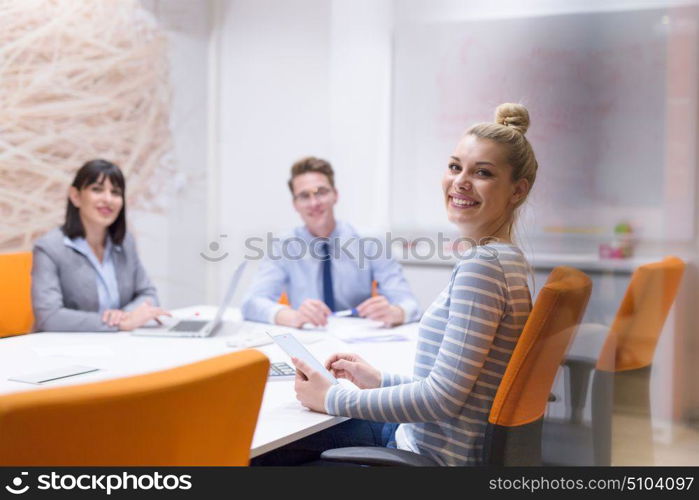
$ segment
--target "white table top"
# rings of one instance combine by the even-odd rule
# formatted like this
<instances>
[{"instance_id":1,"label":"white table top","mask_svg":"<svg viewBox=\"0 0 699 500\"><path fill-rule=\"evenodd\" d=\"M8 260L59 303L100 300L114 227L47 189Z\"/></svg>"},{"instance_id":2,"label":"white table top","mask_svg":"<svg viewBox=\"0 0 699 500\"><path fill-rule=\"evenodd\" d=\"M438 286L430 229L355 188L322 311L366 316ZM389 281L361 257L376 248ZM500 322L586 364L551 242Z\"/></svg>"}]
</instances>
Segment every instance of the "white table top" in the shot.
<instances>
[{"instance_id":1,"label":"white table top","mask_svg":"<svg viewBox=\"0 0 699 500\"><path fill-rule=\"evenodd\" d=\"M334 352L357 352L378 368L392 372L410 373L414 357L417 324L405 325L397 328L376 330L359 324L361 320L355 320L347 330L347 322L334 324L326 330L296 330L240 321L239 312L231 309L225 317L231 322L210 338L142 337L124 333L40 333L0 339L0 394L68 385L81 384L162 370L231 352L237 349L226 345L241 329L273 330L292 331L321 362ZM256 456L341 422L346 419L308 411L296 400L292 380L271 380L267 383L250 456ZM99 368L99 371L37 385L9 381L8 378L28 373L39 372L71 365L83 365ZM356 338L380 333L401 335L409 339L404 341L362 342L349 344L339 339L356 333ZM196 310L203 319L214 317L215 307L201 306L175 310L176 317L192 317ZM256 348L268 355L270 362L291 361L274 343Z\"/></svg>"}]
</instances>

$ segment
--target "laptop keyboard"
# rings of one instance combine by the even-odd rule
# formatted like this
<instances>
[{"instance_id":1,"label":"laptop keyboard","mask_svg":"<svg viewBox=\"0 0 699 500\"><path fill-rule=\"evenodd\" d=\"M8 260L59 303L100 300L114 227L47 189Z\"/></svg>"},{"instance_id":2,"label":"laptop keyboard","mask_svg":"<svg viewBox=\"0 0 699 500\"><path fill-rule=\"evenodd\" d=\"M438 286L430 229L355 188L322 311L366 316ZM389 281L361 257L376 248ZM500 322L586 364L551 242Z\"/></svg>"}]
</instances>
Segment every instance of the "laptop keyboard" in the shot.
<instances>
[{"instance_id":1,"label":"laptop keyboard","mask_svg":"<svg viewBox=\"0 0 699 500\"><path fill-rule=\"evenodd\" d=\"M204 327L209 321L195 320L183 320L169 330L175 332L191 332L196 333Z\"/></svg>"},{"instance_id":2,"label":"laptop keyboard","mask_svg":"<svg viewBox=\"0 0 699 500\"><path fill-rule=\"evenodd\" d=\"M295 377L296 372L294 368L288 364L284 362L278 362L270 364L269 377Z\"/></svg>"}]
</instances>

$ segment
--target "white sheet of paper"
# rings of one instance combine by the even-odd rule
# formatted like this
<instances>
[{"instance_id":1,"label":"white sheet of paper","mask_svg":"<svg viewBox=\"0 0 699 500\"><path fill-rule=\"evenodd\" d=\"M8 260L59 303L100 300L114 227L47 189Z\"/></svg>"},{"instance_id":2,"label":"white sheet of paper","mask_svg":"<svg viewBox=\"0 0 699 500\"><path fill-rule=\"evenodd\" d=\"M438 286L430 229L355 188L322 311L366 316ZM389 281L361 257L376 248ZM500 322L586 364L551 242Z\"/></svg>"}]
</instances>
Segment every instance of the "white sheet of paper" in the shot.
<instances>
[{"instance_id":1,"label":"white sheet of paper","mask_svg":"<svg viewBox=\"0 0 699 500\"><path fill-rule=\"evenodd\" d=\"M56 380L92 372L100 370L98 368L76 365L72 365L43 371L24 374L9 378L8 380L33 384L40 384Z\"/></svg>"},{"instance_id":2,"label":"white sheet of paper","mask_svg":"<svg viewBox=\"0 0 699 500\"><path fill-rule=\"evenodd\" d=\"M328 320L328 331L337 338L341 340L352 339L367 338L386 335L387 331L382 322L362 318L348 317L330 317Z\"/></svg>"},{"instance_id":3,"label":"white sheet of paper","mask_svg":"<svg viewBox=\"0 0 699 500\"><path fill-rule=\"evenodd\" d=\"M88 358L93 357L112 357L116 355L115 351L107 347L99 345L83 344L74 344L72 345L35 346L31 348L40 356L55 356Z\"/></svg>"}]
</instances>

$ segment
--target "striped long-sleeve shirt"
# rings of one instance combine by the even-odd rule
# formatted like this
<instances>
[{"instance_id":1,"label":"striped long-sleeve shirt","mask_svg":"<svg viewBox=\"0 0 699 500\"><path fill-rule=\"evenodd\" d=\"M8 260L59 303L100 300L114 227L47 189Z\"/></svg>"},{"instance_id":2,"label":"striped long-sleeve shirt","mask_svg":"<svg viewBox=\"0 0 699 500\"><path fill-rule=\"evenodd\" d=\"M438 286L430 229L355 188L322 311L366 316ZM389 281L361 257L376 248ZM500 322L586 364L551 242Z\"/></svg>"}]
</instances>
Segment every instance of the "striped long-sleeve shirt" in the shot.
<instances>
[{"instance_id":1,"label":"striped long-sleeve shirt","mask_svg":"<svg viewBox=\"0 0 699 500\"><path fill-rule=\"evenodd\" d=\"M455 267L448 285L424 314L420 323L416 357L412 377L383 373L381 388L358 390L336 385L329 390L326 397L326 411L331 414L382 422L401 422L396 435L399 448L411 449L434 459L442 465L474 465L482 462L484 436L490 409L509 360L531 309L531 299L527 281L528 265L520 250L514 245L498 243L476 248L474 255L460 261Z\"/></svg>"}]
</instances>

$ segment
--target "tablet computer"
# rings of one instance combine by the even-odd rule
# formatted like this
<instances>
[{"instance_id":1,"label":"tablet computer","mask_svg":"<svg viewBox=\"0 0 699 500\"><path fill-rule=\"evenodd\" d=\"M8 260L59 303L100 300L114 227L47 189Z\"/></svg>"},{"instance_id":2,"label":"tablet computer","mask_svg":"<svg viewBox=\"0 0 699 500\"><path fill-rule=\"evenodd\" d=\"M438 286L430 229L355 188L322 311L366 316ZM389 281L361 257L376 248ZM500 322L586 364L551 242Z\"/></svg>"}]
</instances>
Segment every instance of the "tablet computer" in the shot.
<instances>
[{"instance_id":1,"label":"tablet computer","mask_svg":"<svg viewBox=\"0 0 699 500\"><path fill-rule=\"evenodd\" d=\"M41 384L55 380L56 380L92 372L100 370L97 368L75 365L62 367L44 371L19 375L14 377L8 378L9 381L13 381L34 384Z\"/></svg>"},{"instance_id":2,"label":"tablet computer","mask_svg":"<svg viewBox=\"0 0 699 500\"><path fill-rule=\"evenodd\" d=\"M273 339L275 343L291 357L301 359L315 370L319 372L334 384L338 383L337 379L321 364L291 333L273 335L269 332L266 333Z\"/></svg>"}]
</instances>

